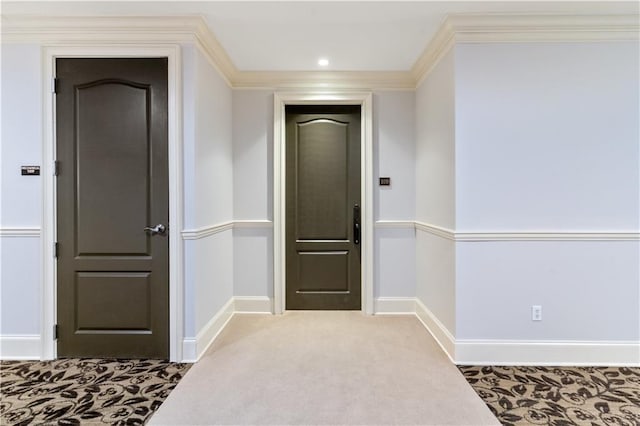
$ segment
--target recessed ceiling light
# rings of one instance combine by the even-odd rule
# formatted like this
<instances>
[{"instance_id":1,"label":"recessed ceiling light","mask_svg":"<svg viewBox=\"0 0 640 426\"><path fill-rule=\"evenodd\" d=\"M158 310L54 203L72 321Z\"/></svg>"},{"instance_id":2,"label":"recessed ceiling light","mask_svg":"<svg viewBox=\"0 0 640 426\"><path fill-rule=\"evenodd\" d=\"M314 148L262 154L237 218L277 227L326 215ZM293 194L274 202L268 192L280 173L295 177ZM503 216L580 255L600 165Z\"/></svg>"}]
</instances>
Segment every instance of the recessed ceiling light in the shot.
<instances>
[{"instance_id":1,"label":"recessed ceiling light","mask_svg":"<svg viewBox=\"0 0 640 426\"><path fill-rule=\"evenodd\" d=\"M328 66L329 64L329 60L325 58L320 58L318 61L318 65L324 67Z\"/></svg>"}]
</instances>

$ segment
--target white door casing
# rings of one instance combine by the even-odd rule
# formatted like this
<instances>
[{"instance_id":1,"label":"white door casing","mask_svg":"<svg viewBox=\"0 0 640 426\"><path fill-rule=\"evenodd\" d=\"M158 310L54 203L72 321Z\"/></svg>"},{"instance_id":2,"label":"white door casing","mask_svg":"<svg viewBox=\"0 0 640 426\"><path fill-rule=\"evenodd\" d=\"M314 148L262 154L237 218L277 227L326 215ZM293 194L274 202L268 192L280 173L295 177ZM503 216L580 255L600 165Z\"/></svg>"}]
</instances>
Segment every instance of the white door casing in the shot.
<instances>
[{"instance_id":1,"label":"white door casing","mask_svg":"<svg viewBox=\"0 0 640 426\"><path fill-rule=\"evenodd\" d=\"M274 150L273 163L274 181L273 196L274 214L273 219L274 239L274 299L273 310L275 314L282 314L285 310L286 275L285 234L286 229L285 208L285 177L286 173L285 148L285 105L361 105L361 190L362 256L361 268L362 302L362 311L367 314L373 314L374 305L373 296L373 180L372 113L372 92L343 92L275 92L274 97Z\"/></svg>"},{"instance_id":2,"label":"white door casing","mask_svg":"<svg viewBox=\"0 0 640 426\"><path fill-rule=\"evenodd\" d=\"M183 270L183 242L181 234L183 223L182 116L181 112L182 100L181 52L179 45L142 44L138 45L86 45L49 45L43 47L43 147L42 166L43 190L42 263L42 304L41 359L55 359L57 354L54 336L54 326L56 322L56 264L54 254L54 244L56 240L56 183L54 173L54 166L56 147L56 128L55 99L53 91L53 79L55 75L55 60L62 57L71 58L146 57L166 57L168 61L168 130L169 186L169 313L170 346L169 351L171 361L181 361L184 317L183 310L184 275Z\"/></svg>"}]
</instances>

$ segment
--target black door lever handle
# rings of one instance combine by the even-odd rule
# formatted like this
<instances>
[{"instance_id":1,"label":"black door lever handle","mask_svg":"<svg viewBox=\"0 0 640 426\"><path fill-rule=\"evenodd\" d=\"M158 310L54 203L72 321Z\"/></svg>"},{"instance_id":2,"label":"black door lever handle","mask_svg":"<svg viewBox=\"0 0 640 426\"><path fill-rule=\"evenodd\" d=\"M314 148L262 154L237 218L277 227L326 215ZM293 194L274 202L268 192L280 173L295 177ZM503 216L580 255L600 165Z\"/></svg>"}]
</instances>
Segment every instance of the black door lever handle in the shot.
<instances>
[{"instance_id":1,"label":"black door lever handle","mask_svg":"<svg viewBox=\"0 0 640 426\"><path fill-rule=\"evenodd\" d=\"M354 244L358 245L359 243L360 245L360 208L358 204L355 204L353 210L353 222Z\"/></svg>"}]
</instances>

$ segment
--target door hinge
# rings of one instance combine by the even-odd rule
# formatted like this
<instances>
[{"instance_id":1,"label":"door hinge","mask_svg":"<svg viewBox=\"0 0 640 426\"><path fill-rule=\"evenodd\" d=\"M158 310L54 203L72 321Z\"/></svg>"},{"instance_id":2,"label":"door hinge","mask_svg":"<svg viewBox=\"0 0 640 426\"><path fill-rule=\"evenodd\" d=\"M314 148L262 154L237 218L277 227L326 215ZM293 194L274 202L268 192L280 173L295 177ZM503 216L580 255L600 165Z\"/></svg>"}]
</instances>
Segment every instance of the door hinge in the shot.
<instances>
[{"instance_id":1,"label":"door hinge","mask_svg":"<svg viewBox=\"0 0 640 426\"><path fill-rule=\"evenodd\" d=\"M51 89L52 93L56 94L58 93L59 85L59 79L57 78L52 78L51 87Z\"/></svg>"},{"instance_id":2,"label":"door hinge","mask_svg":"<svg viewBox=\"0 0 640 426\"><path fill-rule=\"evenodd\" d=\"M59 176L60 172L60 162L59 160L55 160L54 163L54 176Z\"/></svg>"},{"instance_id":3,"label":"door hinge","mask_svg":"<svg viewBox=\"0 0 640 426\"><path fill-rule=\"evenodd\" d=\"M54 244L54 258L58 258L59 250L59 244L60 243L56 242Z\"/></svg>"},{"instance_id":4,"label":"door hinge","mask_svg":"<svg viewBox=\"0 0 640 426\"><path fill-rule=\"evenodd\" d=\"M57 324L55 324L53 328L54 340L57 340L59 337L59 325Z\"/></svg>"}]
</instances>

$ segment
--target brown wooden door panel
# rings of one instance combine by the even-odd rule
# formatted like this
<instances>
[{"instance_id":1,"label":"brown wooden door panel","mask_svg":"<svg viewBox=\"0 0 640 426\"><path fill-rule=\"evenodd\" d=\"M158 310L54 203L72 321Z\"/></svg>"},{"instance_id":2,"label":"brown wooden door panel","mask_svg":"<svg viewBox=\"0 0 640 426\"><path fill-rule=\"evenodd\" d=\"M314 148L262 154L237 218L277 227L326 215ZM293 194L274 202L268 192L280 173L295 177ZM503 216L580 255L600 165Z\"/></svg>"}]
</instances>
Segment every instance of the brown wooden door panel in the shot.
<instances>
[{"instance_id":1,"label":"brown wooden door panel","mask_svg":"<svg viewBox=\"0 0 640 426\"><path fill-rule=\"evenodd\" d=\"M287 106L286 111L286 156L287 160L286 183L286 277L286 309L361 309L360 259L360 247L354 239L354 206L360 205L360 106Z\"/></svg>"},{"instance_id":2,"label":"brown wooden door panel","mask_svg":"<svg viewBox=\"0 0 640 426\"><path fill-rule=\"evenodd\" d=\"M168 237L146 233L143 228L160 224L168 225L167 62L165 58L111 58L107 59L56 59L58 86L56 98L57 132L57 158L60 172L57 178L58 290L58 356L143 357L168 358Z\"/></svg>"}]
</instances>

